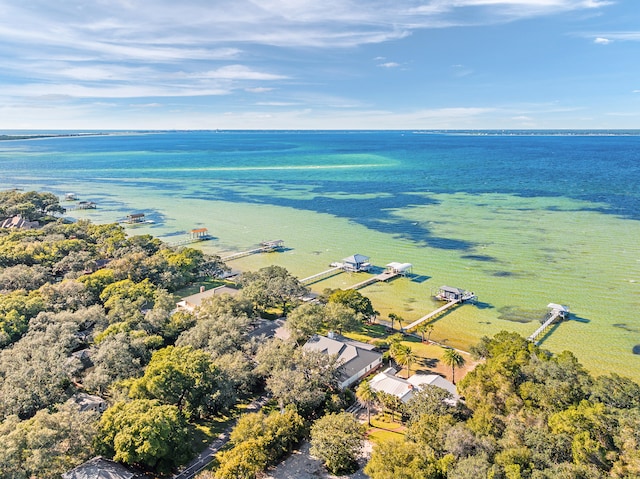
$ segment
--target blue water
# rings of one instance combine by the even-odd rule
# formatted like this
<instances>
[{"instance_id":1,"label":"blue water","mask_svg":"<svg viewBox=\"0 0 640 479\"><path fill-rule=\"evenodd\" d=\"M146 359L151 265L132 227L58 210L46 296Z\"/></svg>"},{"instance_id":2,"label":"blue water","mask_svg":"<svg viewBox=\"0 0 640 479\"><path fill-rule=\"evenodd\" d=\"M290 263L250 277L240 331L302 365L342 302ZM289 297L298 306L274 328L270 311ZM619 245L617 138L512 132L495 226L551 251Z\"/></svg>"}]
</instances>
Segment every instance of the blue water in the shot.
<instances>
[{"instance_id":1,"label":"blue water","mask_svg":"<svg viewBox=\"0 0 640 479\"><path fill-rule=\"evenodd\" d=\"M389 210L429 202L429 197L417 197L414 193L502 193L528 197L564 196L599 204L587 208L635 220L640 218L640 132L571 135L554 132L530 134L497 134L441 133L421 134L394 131L390 132L173 132L149 134L43 139L0 143L0 183L8 188L34 179L54 188L72 179L91 181L127 182L150 188L168 188L161 180L179 180L203 185L187 195L202 199L265 203L317 211L348 218L373 229L388 228ZM430 237L428 231L412 228L410 224L395 224L410 239L445 248L468 248L463 242ZM297 198L261 193L260 184L277 190L303 187L307 194ZM356 195L377 195L360 199L338 197L345 192Z\"/></svg>"},{"instance_id":2,"label":"blue water","mask_svg":"<svg viewBox=\"0 0 640 479\"><path fill-rule=\"evenodd\" d=\"M640 131L559 131L413 132L409 131L335 132L308 132L196 131L136 133L7 141L0 141L0 187L80 192L83 199L97 200L102 216L113 221L145 200L155 200L152 211L145 210L156 222L152 233L167 237L174 235L181 216L205 205L239 205L203 212L202 224L215 226L222 242L239 238L230 231L261 220L239 206L253 205L283 227L274 234L297 243L298 259L311 264L326 240L341 235L346 244L362 245L362 254L372 251L382 257L388 249L410 257L390 259L415 262L423 275L444 283L453 278L464 286L472 283L486 301L484 310L461 310L459 321L465 321L464 332L445 318L437 324L443 334L461 346L504 327L526 334L536 327L510 320L507 316L534 317L540 303L569 301L583 323L559 327L545 345L555 349L573 349L594 371L618 370L640 379L640 356L631 353L640 343ZM432 305L415 306L419 286L410 285L404 290L395 284L394 297L371 290L377 306L382 312L388 303L418 317ZM327 237L321 239L300 216L285 213L292 210L322 214L308 216ZM590 353L594 343L606 340L608 351L598 363ZM304 275L326 263L323 256L316 265L300 267Z\"/></svg>"}]
</instances>

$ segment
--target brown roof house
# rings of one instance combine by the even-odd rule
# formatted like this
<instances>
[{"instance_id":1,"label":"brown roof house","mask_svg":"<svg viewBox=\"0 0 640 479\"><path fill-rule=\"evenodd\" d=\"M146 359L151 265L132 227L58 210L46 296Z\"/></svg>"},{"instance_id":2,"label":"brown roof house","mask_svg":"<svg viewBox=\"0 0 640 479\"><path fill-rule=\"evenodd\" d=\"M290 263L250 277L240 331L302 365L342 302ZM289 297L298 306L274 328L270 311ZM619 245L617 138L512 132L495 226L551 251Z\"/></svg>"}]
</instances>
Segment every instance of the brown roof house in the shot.
<instances>
[{"instance_id":1,"label":"brown roof house","mask_svg":"<svg viewBox=\"0 0 640 479\"><path fill-rule=\"evenodd\" d=\"M234 296L238 294L239 290L226 286L221 286L204 291L206 290L202 286L200 292L190 296L182 298L179 302L176 303L177 308L191 312L195 311L196 308L199 308L204 300L213 296L227 294Z\"/></svg>"},{"instance_id":2,"label":"brown roof house","mask_svg":"<svg viewBox=\"0 0 640 479\"><path fill-rule=\"evenodd\" d=\"M28 221L20 215L13 216L15 217L5 219L0 225L1 228L18 229L32 229L40 227L38 221Z\"/></svg>"}]
</instances>

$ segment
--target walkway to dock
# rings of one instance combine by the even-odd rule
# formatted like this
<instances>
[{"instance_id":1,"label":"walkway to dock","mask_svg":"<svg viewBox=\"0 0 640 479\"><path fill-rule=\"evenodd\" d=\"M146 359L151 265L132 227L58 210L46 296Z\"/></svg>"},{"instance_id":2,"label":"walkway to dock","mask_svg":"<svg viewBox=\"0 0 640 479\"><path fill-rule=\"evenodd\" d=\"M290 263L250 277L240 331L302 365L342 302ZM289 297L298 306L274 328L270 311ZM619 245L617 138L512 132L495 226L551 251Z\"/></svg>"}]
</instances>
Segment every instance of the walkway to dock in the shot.
<instances>
[{"instance_id":1,"label":"walkway to dock","mask_svg":"<svg viewBox=\"0 0 640 479\"><path fill-rule=\"evenodd\" d=\"M415 321L411 323L401 330L407 332L417 327L424 322L429 320L441 314L459 304L463 301L458 299L450 301L436 310L429 313Z\"/></svg>"},{"instance_id":2,"label":"walkway to dock","mask_svg":"<svg viewBox=\"0 0 640 479\"><path fill-rule=\"evenodd\" d=\"M400 275L402 273L395 271L385 271L385 272L369 278L361 282L343 289L348 290L357 290L378 282L382 282L387 281Z\"/></svg>"},{"instance_id":3,"label":"walkway to dock","mask_svg":"<svg viewBox=\"0 0 640 479\"><path fill-rule=\"evenodd\" d=\"M538 343L537 338L548 328L553 324L559 320L566 319L569 314L569 309L568 307L552 303L551 302L548 306L550 309L548 316L544 323L533 333L526 340L533 342L537 345Z\"/></svg>"},{"instance_id":4,"label":"walkway to dock","mask_svg":"<svg viewBox=\"0 0 640 479\"><path fill-rule=\"evenodd\" d=\"M232 254L221 258L223 262L226 262L237 259L247 256L260 253L278 251L282 249L283 245L283 240L273 240L271 241L267 241L260 243L259 247L249 250Z\"/></svg>"},{"instance_id":5,"label":"walkway to dock","mask_svg":"<svg viewBox=\"0 0 640 479\"><path fill-rule=\"evenodd\" d=\"M343 265L339 265L326 270L308 277L300 279L300 283L305 284L310 284L327 278L338 274L344 272Z\"/></svg>"}]
</instances>

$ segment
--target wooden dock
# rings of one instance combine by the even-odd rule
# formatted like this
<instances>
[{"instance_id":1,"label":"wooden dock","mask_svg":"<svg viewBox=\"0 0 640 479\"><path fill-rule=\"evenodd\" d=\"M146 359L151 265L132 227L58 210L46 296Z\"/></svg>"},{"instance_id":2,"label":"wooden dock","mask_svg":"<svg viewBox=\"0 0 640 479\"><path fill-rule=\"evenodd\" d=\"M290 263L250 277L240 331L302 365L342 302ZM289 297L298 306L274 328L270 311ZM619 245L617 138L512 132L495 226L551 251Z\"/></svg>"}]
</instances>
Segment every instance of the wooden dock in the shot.
<instances>
[{"instance_id":1,"label":"wooden dock","mask_svg":"<svg viewBox=\"0 0 640 479\"><path fill-rule=\"evenodd\" d=\"M313 275L300 280L300 283L304 285L309 284L316 282L344 272L344 269L342 265L338 266L335 266L329 269Z\"/></svg>"},{"instance_id":2,"label":"wooden dock","mask_svg":"<svg viewBox=\"0 0 640 479\"><path fill-rule=\"evenodd\" d=\"M543 323L538 329L527 338L527 340L533 342L537 345L538 343L537 338L556 322L566 319L569 315L569 309L568 307L553 303L551 303L547 306L550 310L545 321Z\"/></svg>"},{"instance_id":3,"label":"wooden dock","mask_svg":"<svg viewBox=\"0 0 640 479\"><path fill-rule=\"evenodd\" d=\"M417 327L424 322L429 320L462 303L462 300L456 299L449 302L437 309L429 313L415 321L411 323L402 329L402 331L409 332Z\"/></svg>"},{"instance_id":4,"label":"wooden dock","mask_svg":"<svg viewBox=\"0 0 640 479\"><path fill-rule=\"evenodd\" d=\"M221 258L223 262L226 262L255 254L269 252L280 251L283 246L283 240L272 240L262 242L259 247L253 249L232 254Z\"/></svg>"},{"instance_id":5,"label":"wooden dock","mask_svg":"<svg viewBox=\"0 0 640 479\"><path fill-rule=\"evenodd\" d=\"M208 228L199 228L191 230L186 238L179 240L166 243L172 247L182 246L203 241L209 240L213 238L208 232Z\"/></svg>"},{"instance_id":6,"label":"wooden dock","mask_svg":"<svg viewBox=\"0 0 640 479\"><path fill-rule=\"evenodd\" d=\"M401 275L401 273L394 271L385 271L385 272L369 278L361 282L343 289L348 290L357 290L378 282L388 281L396 277Z\"/></svg>"}]
</instances>

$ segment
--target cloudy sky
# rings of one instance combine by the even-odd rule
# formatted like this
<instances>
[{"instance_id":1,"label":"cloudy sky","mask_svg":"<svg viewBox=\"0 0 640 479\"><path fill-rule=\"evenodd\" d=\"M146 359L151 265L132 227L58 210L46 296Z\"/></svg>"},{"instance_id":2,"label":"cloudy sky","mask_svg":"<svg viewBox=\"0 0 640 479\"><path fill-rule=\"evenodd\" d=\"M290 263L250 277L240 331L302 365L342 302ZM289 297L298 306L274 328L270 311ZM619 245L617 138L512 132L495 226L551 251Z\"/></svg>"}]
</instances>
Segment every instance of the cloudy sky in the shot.
<instances>
[{"instance_id":1,"label":"cloudy sky","mask_svg":"<svg viewBox=\"0 0 640 479\"><path fill-rule=\"evenodd\" d=\"M640 128L640 0L56 0L0 0L0 129L257 129Z\"/></svg>"}]
</instances>

